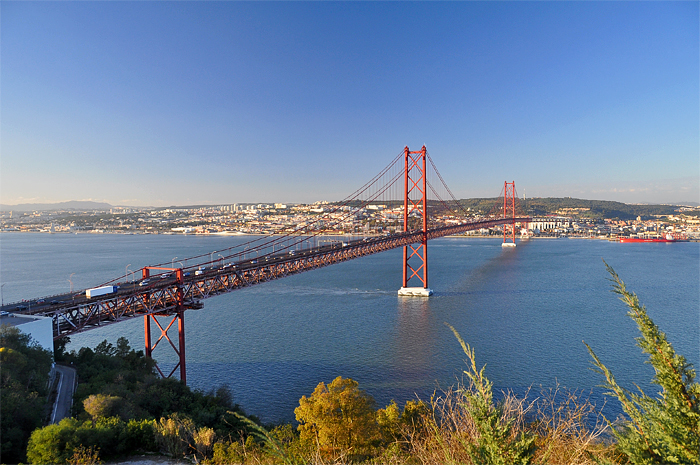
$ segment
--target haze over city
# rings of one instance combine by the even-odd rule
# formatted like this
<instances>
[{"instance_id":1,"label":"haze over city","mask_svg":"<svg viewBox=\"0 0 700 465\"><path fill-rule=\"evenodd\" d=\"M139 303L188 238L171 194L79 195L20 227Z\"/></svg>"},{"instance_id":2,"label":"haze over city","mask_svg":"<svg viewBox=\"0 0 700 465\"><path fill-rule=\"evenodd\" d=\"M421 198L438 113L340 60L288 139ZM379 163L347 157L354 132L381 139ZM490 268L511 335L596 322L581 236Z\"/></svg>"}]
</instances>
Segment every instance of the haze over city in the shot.
<instances>
[{"instance_id":1,"label":"haze over city","mask_svg":"<svg viewBox=\"0 0 700 465\"><path fill-rule=\"evenodd\" d=\"M504 181L516 180L519 192L530 197L574 197L638 203L684 203L700 201L700 43L698 2L331 2L4 2L0 3L1 115L0 197L3 205L89 200L119 205L153 206L261 202L307 202L342 199L374 176L407 145L414 150L425 146L457 198L496 197Z\"/></svg>"}]
</instances>

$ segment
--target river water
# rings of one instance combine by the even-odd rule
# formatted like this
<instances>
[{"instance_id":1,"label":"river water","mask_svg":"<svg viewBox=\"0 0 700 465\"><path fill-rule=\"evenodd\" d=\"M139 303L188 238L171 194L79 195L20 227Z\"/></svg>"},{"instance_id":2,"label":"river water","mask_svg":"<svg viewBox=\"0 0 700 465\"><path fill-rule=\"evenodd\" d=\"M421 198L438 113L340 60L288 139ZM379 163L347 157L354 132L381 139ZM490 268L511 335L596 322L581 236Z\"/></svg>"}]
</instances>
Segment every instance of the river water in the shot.
<instances>
[{"instance_id":1,"label":"river water","mask_svg":"<svg viewBox=\"0 0 700 465\"><path fill-rule=\"evenodd\" d=\"M593 390L597 399L602 377L591 370L590 357L582 341L589 344L622 385L634 390L634 382L653 394L657 390L649 384L654 372L634 343L638 333L623 304L614 296L602 259L609 263L636 294L676 349L698 368L700 364L700 243L647 244L622 244L596 240L568 239L536 239L520 242L515 249L501 249L499 239L443 238L429 242L429 286L436 292L430 299L397 297L401 279L401 249L393 250L266 283L205 300L203 309L188 311L185 318L188 385L204 390L228 384L237 404L266 421L292 421L300 396L309 395L320 381L328 382L340 375L354 379L384 407L393 398L401 405L408 399L428 399L435 388L455 384L464 366L464 354L445 322L453 325L475 350L477 360L497 389L510 388L517 392L561 385L571 389ZM75 290L91 287L145 265L175 261L247 241L248 237L2 233L0 237L0 268L4 303L69 291L71 280ZM133 347L143 348L143 320L139 318L72 336L69 350L127 336ZM174 367L175 353L167 346L159 346L153 354L163 368Z\"/></svg>"}]
</instances>

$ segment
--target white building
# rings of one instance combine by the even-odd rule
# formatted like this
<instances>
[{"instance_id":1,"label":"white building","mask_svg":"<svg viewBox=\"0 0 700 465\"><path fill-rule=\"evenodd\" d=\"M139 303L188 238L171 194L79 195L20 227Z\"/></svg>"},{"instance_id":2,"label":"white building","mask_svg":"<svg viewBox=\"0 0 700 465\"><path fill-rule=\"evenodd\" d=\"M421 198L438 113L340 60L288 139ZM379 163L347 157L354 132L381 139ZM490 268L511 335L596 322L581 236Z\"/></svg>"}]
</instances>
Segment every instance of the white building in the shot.
<instances>
[{"instance_id":1,"label":"white building","mask_svg":"<svg viewBox=\"0 0 700 465\"><path fill-rule=\"evenodd\" d=\"M33 315L20 315L7 312L3 312L0 316L0 325L14 326L22 332L28 334L43 348L49 351L53 354L53 341L52 318Z\"/></svg>"},{"instance_id":2,"label":"white building","mask_svg":"<svg viewBox=\"0 0 700 465\"><path fill-rule=\"evenodd\" d=\"M571 226L571 219L567 217L553 216L551 217L534 217L528 225L528 230L536 232L542 232L548 230L569 229Z\"/></svg>"}]
</instances>

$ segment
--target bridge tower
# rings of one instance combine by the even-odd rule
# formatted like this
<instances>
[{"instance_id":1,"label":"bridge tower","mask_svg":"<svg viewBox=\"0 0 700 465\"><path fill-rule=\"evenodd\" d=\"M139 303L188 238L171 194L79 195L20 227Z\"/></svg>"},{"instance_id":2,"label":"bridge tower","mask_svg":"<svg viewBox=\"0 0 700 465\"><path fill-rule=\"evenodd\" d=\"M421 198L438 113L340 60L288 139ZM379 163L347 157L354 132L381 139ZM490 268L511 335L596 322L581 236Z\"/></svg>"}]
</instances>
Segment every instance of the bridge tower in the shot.
<instances>
[{"instance_id":1,"label":"bridge tower","mask_svg":"<svg viewBox=\"0 0 700 465\"><path fill-rule=\"evenodd\" d=\"M509 224L503 224L503 240L502 247L515 247L515 200L516 194L514 181L510 183L506 181L504 184L504 193L503 216L504 219L511 218L514 220ZM510 243L508 240L508 231L510 228Z\"/></svg>"},{"instance_id":2,"label":"bridge tower","mask_svg":"<svg viewBox=\"0 0 700 465\"><path fill-rule=\"evenodd\" d=\"M184 317L185 313L183 283L183 272L181 268L170 268L144 267L142 270L143 279L150 278L150 270L167 270L176 272L176 290L168 300L175 302L170 312L149 313L144 316L145 348L145 355L152 359L152 353L158 345L163 339L167 340L172 348L178 356L178 362L167 377L156 363L156 369L164 379L172 376L179 367L181 381L186 384L185 343L185 338ZM169 329L177 322L178 331L177 348L168 334ZM154 321L161 333L155 343L152 343L151 331L151 321ZM168 318L172 317L165 329L155 316L164 316Z\"/></svg>"},{"instance_id":3,"label":"bridge tower","mask_svg":"<svg viewBox=\"0 0 700 465\"><path fill-rule=\"evenodd\" d=\"M418 245L410 244L403 247L403 280L401 289L397 293L404 296L417 296L428 297L434 292L428 286L427 249L427 231L428 227L427 194L426 146L419 151L412 151L406 146L404 150L405 165L404 178L405 183L404 200L403 231L408 233L411 229L410 220L420 216L422 220L422 236L421 241ZM409 287L409 282L414 278L420 281L421 287Z\"/></svg>"}]
</instances>

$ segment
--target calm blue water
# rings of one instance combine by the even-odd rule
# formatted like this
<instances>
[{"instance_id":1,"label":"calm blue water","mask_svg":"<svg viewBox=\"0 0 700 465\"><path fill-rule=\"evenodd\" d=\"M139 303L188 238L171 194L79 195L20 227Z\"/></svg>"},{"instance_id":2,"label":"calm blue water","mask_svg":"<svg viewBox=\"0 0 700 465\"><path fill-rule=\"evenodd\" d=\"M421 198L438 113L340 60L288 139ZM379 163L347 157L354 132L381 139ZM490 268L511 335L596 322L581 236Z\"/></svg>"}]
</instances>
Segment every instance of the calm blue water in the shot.
<instances>
[{"instance_id":1,"label":"calm blue water","mask_svg":"<svg viewBox=\"0 0 700 465\"><path fill-rule=\"evenodd\" d=\"M527 389L558 384L575 389L591 389L603 381L592 369L583 339L592 347L622 385L634 390L633 382L655 393L649 382L654 373L635 344L636 328L611 290L602 260L609 262L638 296L679 353L700 367L700 243L623 244L592 240L558 239L522 241L515 250L503 250L498 239L443 238L429 243L429 284L436 294L429 299L397 297L401 278L400 249L301 274L205 300L204 310L186 312L186 333L188 384L206 390L226 383L245 410L269 421L292 421L299 397L310 394L318 382L328 382L339 375L356 379L383 407L393 398L400 404L417 396L427 399L436 387L453 384L463 369L464 354L445 322L454 326L475 349L478 363L487 365L486 372L497 388ZM218 250L248 240L240 237L10 234L0 235L0 269L4 302L69 291L71 278L75 289L91 287L141 266ZM134 347L143 347L143 320L139 318L73 336L70 348L95 345L105 338L113 342L120 336L126 336ZM153 354L162 367L174 366L175 354L161 345Z\"/></svg>"}]
</instances>

